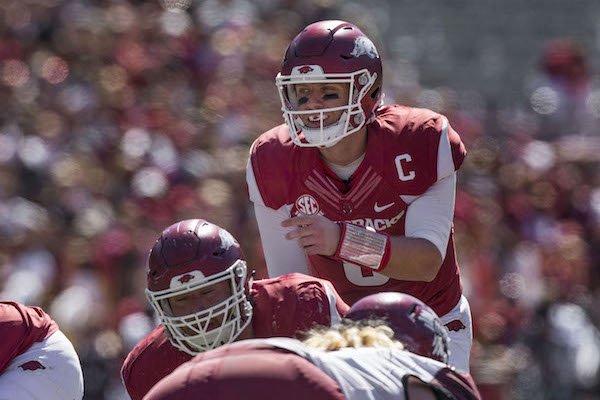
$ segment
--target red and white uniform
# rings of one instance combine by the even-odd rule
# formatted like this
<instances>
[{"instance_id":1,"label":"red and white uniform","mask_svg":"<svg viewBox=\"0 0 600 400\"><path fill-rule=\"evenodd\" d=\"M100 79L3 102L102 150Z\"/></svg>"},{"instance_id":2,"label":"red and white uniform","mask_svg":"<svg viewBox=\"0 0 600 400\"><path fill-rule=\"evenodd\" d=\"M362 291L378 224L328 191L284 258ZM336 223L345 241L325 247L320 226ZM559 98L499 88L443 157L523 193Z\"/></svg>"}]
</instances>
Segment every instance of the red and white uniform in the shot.
<instances>
[{"instance_id":1,"label":"red and white uniform","mask_svg":"<svg viewBox=\"0 0 600 400\"><path fill-rule=\"evenodd\" d=\"M348 310L348 305L338 296L330 282L300 274L290 274L276 278L254 281L251 288L251 295L253 306L252 326L255 338L264 338L277 336L292 337L318 324L327 326L337 323ZM141 399L157 382L170 373L178 366L193 357L173 347L164 332L162 325L156 328L134 347L127 357L122 368L123 381L132 400Z\"/></svg>"},{"instance_id":2,"label":"red and white uniform","mask_svg":"<svg viewBox=\"0 0 600 400\"><path fill-rule=\"evenodd\" d=\"M61 333L57 324L39 307L26 306L15 302L0 302L0 399L81 399L83 395L83 378L79 359L70 341Z\"/></svg>"},{"instance_id":3,"label":"red and white uniform","mask_svg":"<svg viewBox=\"0 0 600 400\"><path fill-rule=\"evenodd\" d=\"M481 399L479 393L470 375L459 373L440 362L405 351L380 348L350 348L329 352L309 348L297 340L280 338L241 341L199 355L177 369L153 388L145 400L180 400L192 398L200 400L218 398L222 400L244 399L285 398L289 400L311 399L330 400L401 400L406 399L405 379L412 376L420 380L436 392L438 399L469 400Z\"/></svg>"},{"instance_id":4,"label":"red and white uniform","mask_svg":"<svg viewBox=\"0 0 600 400\"><path fill-rule=\"evenodd\" d=\"M456 173L467 153L458 135L449 125L445 117L432 111L395 105L381 108L374 122L368 125L368 144L363 160L347 181L343 181L324 164L317 148L298 147L290 139L287 126L283 124L261 135L252 146L247 173L247 179L250 198L254 203L270 277L279 274L285 266L331 281L344 300L350 305L367 295L384 291L396 291L413 295L427 304L437 313L445 324L452 322L451 338L459 348L451 349L451 358L463 354L460 360L453 359L454 365L468 371L468 360L472 338L471 319L467 300L463 297L452 230ZM333 258L319 255L310 256L307 262L305 253L296 243L285 238L286 229L279 226L280 221L296 215L318 213L333 221L345 221L396 236L403 235L427 239L437 246L444 259L437 275L432 282L398 280Z\"/></svg>"}]
</instances>

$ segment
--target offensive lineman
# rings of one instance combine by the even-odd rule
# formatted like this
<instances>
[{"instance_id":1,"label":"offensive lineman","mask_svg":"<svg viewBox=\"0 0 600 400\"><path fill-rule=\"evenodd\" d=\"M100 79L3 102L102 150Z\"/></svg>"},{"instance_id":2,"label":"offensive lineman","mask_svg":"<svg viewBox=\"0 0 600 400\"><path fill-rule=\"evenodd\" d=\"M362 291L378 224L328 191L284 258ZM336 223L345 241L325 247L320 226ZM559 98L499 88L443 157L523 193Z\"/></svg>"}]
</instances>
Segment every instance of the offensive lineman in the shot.
<instances>
[{"instance_id":1,"label":"offensive lineman","mask_svg":"<svg viewBox=\"0 0 600 400\"><path fill-rule=\"evenodd\" d=\"M456 371L447 365L447 334L435 312L413 296L395 292L372 295L360 300L349 311L350 318L333 327L312 330L304 342L287 338L256 339L237 342L199 355L176 370L156 385L149 393L145 400L220 399L218 400L281 398L288 400L316 399L321 400L480 400L480 395L470 375Z\"/></svg>"},{"instance_id":2,"label":"offensive lineman","mask_svg":"<svg viewBox=\"0 0 600 400\"><path fill-rule=\"evenodd\" d=\"M122 379L132 400L141 399L157 382L197 354L237 340L278 336L292 337L307 330L316 324L327 325L338 322L349 308L339 297L330 283L320 279L295 273L271 279L251 281L239 244L225 229L201 219L179 221L165 229L152 248L148 261L148 285L146 293L161 323L132 349L122 367Z\"/></svg>"}]
</instances>

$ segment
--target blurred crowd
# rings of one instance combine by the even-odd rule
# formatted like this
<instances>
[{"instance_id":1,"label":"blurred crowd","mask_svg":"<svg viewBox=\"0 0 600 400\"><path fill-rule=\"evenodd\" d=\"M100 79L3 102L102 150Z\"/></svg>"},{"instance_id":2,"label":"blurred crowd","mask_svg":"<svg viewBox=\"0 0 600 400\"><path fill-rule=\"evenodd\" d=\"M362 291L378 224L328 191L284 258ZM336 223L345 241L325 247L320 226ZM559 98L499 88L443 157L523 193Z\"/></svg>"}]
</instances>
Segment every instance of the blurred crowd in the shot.
<instances>
[{"instance_id":1,"label":"blurred crowd","mask_svg":"<svg viewBox=\"0 0 600 400\"><path fill-rule=\"evenodd\" d=\"M387 27L361 2L326 0L27 0L1 0L0 5L0 298L44 307L73 342L83 362L86 399L127 399L118 374L125 355L156 323L144 296L146 256L162 229L181 218L203 217L230 230L239 240L258 278L266 276L258 235L245 190L244 172L250 144L260 133L282 121L274 80L288 41L305 25L318 19L346 19L365 29L383 54L386 101L426 107L445 114L464 140L470 154L459 175L454 228L465 293L471 302L475 333L472 372L485 399L600 399L600 113L600 91L584 47L566 38L549 40L543 48L531 50L539 54L535 72L523 84L523 102L510 108L481 93L451 86L431 87L420 81L415 57L404 59L395 47L403 42L385 39Z\"/></svg>"}]
</instances>

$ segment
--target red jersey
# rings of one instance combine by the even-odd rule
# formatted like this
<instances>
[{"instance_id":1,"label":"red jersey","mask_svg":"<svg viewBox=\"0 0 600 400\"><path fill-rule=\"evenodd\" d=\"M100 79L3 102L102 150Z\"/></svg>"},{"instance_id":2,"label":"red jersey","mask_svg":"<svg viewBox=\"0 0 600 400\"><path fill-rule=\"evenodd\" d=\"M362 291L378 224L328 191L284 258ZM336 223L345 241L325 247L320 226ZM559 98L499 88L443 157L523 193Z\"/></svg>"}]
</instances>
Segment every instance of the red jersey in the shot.
<instances>
[{"instance_id":1,"label":"red jersey","mask_svg":"<svg viewBox=\"0 0 600 400\"><path fill-rule=\"evenodd\" d=\"M245 340L203 353L178 368L154 387L148 394L145 400L158 400L211 399L232 400L236 399L261 400L267 398L284 398L288 400L314 399L325 400L357 400L361 399L396 400L406 399L406 379L413 378L427 385L441 399L480 400L481 396L470 375L457 372L446 365L431 359L419 356L406 351L381 348L350 348L329 352L312 349L297 341L284 341L279 338L271 340Z\"/></svg>"},{"instance_id":2,"label":"red jersey","mask_svg":"<svg viewBox=\"0 0 600 400\"><path fill-rule=\"evenodd\" d=\"M252 325L255 338L263 338L279 336L290 337L298 336L314 325L331 325L347 312L349 307L339 296L331 284L321 279L300 274L289 274L274 278L254 281L251 288L251 301L253 305ZM192 358L192 356L173 347L165 333L161 324L137 344L128 355L121 370L123 381L132 400L141 399L157 382L170 373L178 366Z\"/></svg>"},{"instance_id":3,"label":"red jersey","mask_svg":"<svg viewBox=\"0 0 600 400\"><path fill-rule=\"evenodd\" d=\"M210 400L214 399L227 400L259 400L279 398L289 400L342 400L346 399L337 383L313 364L301 357L285 350L269 346L249 345L242 341L232 348L228 345L202 354L181 366L151 389L145 400Z\"/></svg>"},{"instance_id":4,"label":"red jersey","mask_svg":"<svg viewBox=\"0 0 600 400\"><path fill-rule=\"evenodd\" d=\"M379 110L375 121L368 125L368 142L364 159L348 181L342 181L322 162L318 149L297 146L290 140L287 125L281 125L263 134L255 141L250 154L251 165L259 191L265 206L275 210L287 205L292 216L303 214L321 214L333 221L345 221L393 235L405 235L405 215L408 205L400 196L420 196L443 176L438 177L439 166L438 151L441 143L448 148L448 157L442 169L452 173L460 167L466 155L466 150L457 133L448 125L445 117L429 110L397 106L388 106ZM462 292L454 246L453 234L451 229L445 257L437 276L430 282L396 280L329 257L317 255L310 256L309 269L311 274L331 281L344 300L350 304L367 295L383 291L398 291L413 295L429 305L441 316L450 311L458 302Z\"/></svg>"},{"instance_id":5,"label":"red jersey","mask_svg":"<svg viewBox=\"0 0 600 400\"><path fill-rule=\"evenodd\" d=\"M27 306L14 302L0 302L0 374L4 372L7 367L14 358L29 349L32 345L45 339L54 333L59 329L55 321L39 307Z\"/></svg>"}]
</instances>

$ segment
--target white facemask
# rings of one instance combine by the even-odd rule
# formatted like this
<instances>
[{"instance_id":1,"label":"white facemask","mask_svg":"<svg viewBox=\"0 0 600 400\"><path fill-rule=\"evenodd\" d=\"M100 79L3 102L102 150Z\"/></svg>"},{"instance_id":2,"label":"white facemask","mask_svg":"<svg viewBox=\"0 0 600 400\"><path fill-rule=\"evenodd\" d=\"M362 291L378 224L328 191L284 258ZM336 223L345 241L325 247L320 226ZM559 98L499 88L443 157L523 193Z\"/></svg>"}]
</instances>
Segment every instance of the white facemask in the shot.
<instances>
[{"instance_id":1,"label":"white facemask","mask_svg":"<svg viewBox=\"0 0 600 400\"><path fill-rule=\"evenodd\" d=\"M342 139L347 128L348 118L348 113L345 111L340 117L338 121L331 125L324 127L312 128L305 126L300 118L296 118L296 125L301 128L306 142L314 146L327 147L331 147L338 143Z\"/></svg>"},{"instance_id":2,"label":"white facemask","mask_svg":"<svg viewBox=\"0 0 600 400\"><path fill-rule=\"evenodd\" d=\"M366 69L347 74L324 74L322 68L316 65L311 65L312 72L308 74L296 74L285 76L279 74L276 79L276 84L279 90L284 120L288 126L290 137L295 144L302 147L330 147L336 144L343 138L362 129L366 122L367 118L361 106L361 101L371 88L377 78L377 74L370 74ZM344 106L315 110L299 110L293 95L293 86L302 83L337 83L348 84L350 88L348 102ZM321 126L317 128L308 128L301 120L302 115L320 113ZM326 127L322 126L325 114L343 111L342 117L335 123ZM357 88L355 81L365 81ZM304 138L298 137L302 133Z\"/></svg>"}]
</instances>

